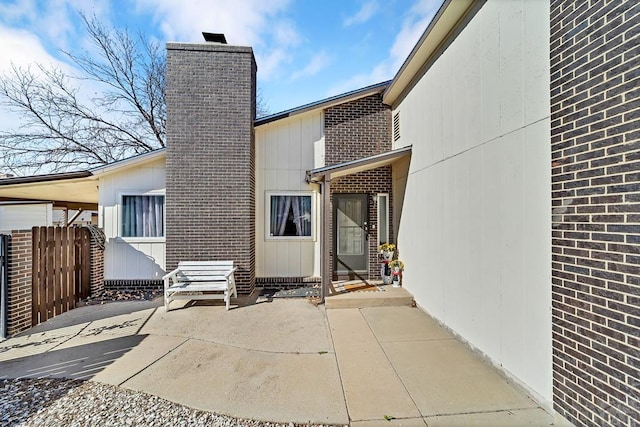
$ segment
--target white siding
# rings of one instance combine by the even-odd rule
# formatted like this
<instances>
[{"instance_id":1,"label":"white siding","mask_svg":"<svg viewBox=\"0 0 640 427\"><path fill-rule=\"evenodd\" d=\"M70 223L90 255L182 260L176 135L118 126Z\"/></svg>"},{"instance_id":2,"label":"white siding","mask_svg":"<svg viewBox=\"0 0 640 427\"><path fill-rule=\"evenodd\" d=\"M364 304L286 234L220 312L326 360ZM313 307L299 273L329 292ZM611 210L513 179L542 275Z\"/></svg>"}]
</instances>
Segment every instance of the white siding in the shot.
<instances>
[{"instance_id":1,"label":"white siding","mask_svg":"<svg viewBox=\"0 0 640 427\"><path fill-rule=\"evenodd\" d=\"M317 186L305 184L306 171L324 165L324 149L323 118L321 112L311 112L256 127L256 277L303 277L320 275L319 208ZM316 210L313 215L314 239L302 241L298 240L266 240L267 208L265 193L270 191L313 191Z\"/></svg>"},{"instance_id":2,"label":"white siding","mask_svg":"<svg viewBox=\"0 0 640 427\"><path fill-rule=\"evenodd\" d=\"M0 206L0 233L8 233L13 230L26 230L30 229L34 226L51 226L53 213L52 204L48 203L40 203L36 204L12 205L4 205Z\"/></svg>"},{"instance_id":3,"label":"white siding","mask_svg":"<svg viewBox=\"0 0 640 427\"><path fill-rule=\"evenodd\" d=\"M517 0L510 1L489 0L395 110L400 112L401 138L396 147L413 145L411 162L407 173L400 168L393 173L397 193L407 181L397 243L406 265L404 284L422 306L549 403L552 399L550 197L549 46L549 2Z\"/></svg>"},{"instance_id":4,"label":"white siding","mask_svg":"<svg viewBox=\"0 0 640 427\"><path fill-rule=\"evenodd\" d=\"M122 193L139 193L160 192L165 193L165 161L164 159L119 171L99 178L99 226L103 227L107 240L105 255L105 279L160 279L165 271L165 238L145 239L119 238L120 231L119 214Z\"/></svg>"}]
</instances>

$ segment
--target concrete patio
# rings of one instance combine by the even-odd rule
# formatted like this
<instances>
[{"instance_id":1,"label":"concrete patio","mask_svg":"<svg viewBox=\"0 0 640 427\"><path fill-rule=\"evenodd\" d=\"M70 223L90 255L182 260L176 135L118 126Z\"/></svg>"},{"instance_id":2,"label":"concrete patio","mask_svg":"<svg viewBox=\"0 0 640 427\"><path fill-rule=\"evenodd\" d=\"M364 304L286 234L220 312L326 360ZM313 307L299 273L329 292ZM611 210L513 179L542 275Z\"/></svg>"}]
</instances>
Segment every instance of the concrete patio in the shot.
<instances>
[{"instance_id":1,"label":"concrete patio","mask_svg":"<svg viewBox=\"0 0 640 427\"><path fill-rule=\"evenodd\" d=\"M286 422L307 422L359 426L467 426L520 426L571 425L547 413L522 390L507 379L418 308L401 306L331 309L314 305L305 299L259 300L256 304L227 311L217 303L188 304L166 313L159 303L128 302L83 307L64 314L31 330L26 334L0 343L0 378L37 377L51 376L92 380L150 393L191 407L244 418Z\"/></svg>"}]
</instances>

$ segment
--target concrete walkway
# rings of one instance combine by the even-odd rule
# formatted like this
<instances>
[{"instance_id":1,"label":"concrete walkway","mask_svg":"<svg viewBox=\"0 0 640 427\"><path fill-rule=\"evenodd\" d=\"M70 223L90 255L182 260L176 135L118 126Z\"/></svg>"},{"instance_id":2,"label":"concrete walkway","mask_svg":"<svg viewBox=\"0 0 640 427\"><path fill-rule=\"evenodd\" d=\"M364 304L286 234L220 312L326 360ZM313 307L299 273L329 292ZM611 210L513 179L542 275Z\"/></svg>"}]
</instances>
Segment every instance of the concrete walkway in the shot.
<instances>
[{"instance_id":1,"label":"concrete walkway","mask_svg":"<svg viewBox=\"0 0 640 427\"><path fill-rule=\"evenodd\" d=\"M39 377L49 376L93 380L150 393L187 406L243 418L285 422L306 422L362 426L466 426L553 426L554 418L420 310L409 307L386 307L325 310L302 299L289 300L260 301L256 304L228 311L219 305L203 303L166 312L155 303L132 302L83 307L64 314L33 329L27 334L0 343L0 378ZM557 425L571 425L555 420Z\"/></svg>"}]
</instances>

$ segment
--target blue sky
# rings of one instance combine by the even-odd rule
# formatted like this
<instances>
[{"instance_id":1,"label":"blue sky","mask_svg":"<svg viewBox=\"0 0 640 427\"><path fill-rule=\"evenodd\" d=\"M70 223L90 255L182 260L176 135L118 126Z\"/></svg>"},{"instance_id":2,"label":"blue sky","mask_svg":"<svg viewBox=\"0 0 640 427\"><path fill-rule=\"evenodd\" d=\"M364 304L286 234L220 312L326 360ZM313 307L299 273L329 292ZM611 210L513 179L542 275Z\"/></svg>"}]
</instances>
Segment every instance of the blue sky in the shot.
<instances>
[{"instance_id":1,"label":"blue sky","mask_svg":"<svg viewBox=\"0 0 640 427\"><path fill-rule=\"evenodd\" d=\"M258 84L269 112L274 113L392 78L440 6L441 0L167 0L0 0L0 73L13 63L24 66L34 62L50 64L69 69L58 49L83 50L84 42L77 11L95 15L110 26L125 27L161 41L202 41L201 31L223 32L230 44L253 46L258 66ZM10 121L8 113L0 105L0 129L6 128Z\"/></svg>"}]
</instances>

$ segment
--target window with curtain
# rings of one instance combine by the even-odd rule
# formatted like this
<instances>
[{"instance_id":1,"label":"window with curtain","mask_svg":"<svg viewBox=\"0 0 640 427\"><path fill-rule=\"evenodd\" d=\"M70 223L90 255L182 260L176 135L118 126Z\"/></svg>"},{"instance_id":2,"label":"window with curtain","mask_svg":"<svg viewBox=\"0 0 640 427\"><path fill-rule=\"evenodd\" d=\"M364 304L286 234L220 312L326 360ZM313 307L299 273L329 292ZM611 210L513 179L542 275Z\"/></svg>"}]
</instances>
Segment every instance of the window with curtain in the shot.
<instances>
[{"instance_id":1,"label":"window with curtain","mask_svg":"<svg viewBox=\"0 0 640 427\"><path fill-rule=\"evenodd\" d=\"M312 200L310 195L270 195L269 237L299 237L303 238L312 236L312 211L311 213Z\"/></svg>"},{"instance_id":2,"label":"window with curtain","mask_svg":"<svg viewBox=\"0 0 640 427\"><path fill-rule=\"evenodd\" d=\"M122 195L122 237L164 237L164 223L165 197L162 195Z\"/></svg>"}]
</instances>

